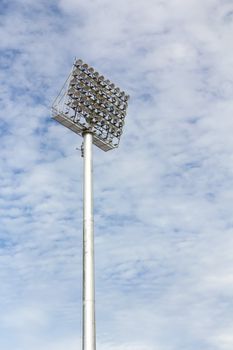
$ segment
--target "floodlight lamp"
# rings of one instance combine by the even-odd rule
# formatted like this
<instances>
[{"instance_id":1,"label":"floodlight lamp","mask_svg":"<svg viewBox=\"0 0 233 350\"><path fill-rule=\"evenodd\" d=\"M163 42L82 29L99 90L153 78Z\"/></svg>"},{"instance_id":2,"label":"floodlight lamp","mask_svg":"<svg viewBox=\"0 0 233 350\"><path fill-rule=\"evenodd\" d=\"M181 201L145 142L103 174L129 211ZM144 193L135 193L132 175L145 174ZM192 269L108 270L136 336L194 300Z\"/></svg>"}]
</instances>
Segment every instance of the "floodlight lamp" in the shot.
<instances>
[{"instance_id":1,"label":"floodlight lamp","mask_svg":"<svg viewBox=\"0 0 233 350\"><path fill-rule=\"evenodd\" d=\"M98 82L100 82L100 83L104 81L105 77L104 79L104 75L103 77L102 75L98 77Z\"/></svg>"},{"instance_id":2,"label":"floodlight lamp","mask_svg":"<svg viewBox=\"0 0 233 350\"><path fill-rule=\"evenodd\" d=\"M126 113L128 96L111 82L109 79L106 79L91 67L81 60L76 60L66 84L60 94L55 101L53 108L53 118L76 133L82 135L84 131L90 131L93 136L93 143L100 148L105 151L118 147Z\"/></svg>"},{"instance_id":3,"label":"floodlight lamp","mask_svg":"<svg viewBox=\"0 0 233 350\"><path fill-rule=\"evenodd\" d=\"M94 72L93 74L93 78L97 80L99 76L99 73L98 72Z\"/></svg>"},{"instance_id":4,"label":"floodlight lamp","mask_svg":"<svg viewBox=\"0 0 233 350\"><path fill-rule=\"evenodd\" d=\"M94 69L91 67L89 67L88 72L89 75L92 75L94 73Z\"/></svg>"},{"instance_id":5,"label":"floodlight lamp","mask_svg":"<svg viewBox=\"0 0 233 350\"><path fill-rule=\"evenodd\" d=\"M68 95L70 96L74 95L76 91L72 85L71 86L68 91Z\"/></svg>"},{"instance_id":6,"label":"floodlight lamp","mask_svg":"<svg viewBox=\"0 0 233 350\"><path fill-rule=\"evenodd\" d=\"M124 101L128 101L130 97L129 95L125 95L123 98Z\"/></svg>"},{"instance_id":7,"label":"floodlight lamp","mask_svg":"<svg viewBox=\"0 0 233 350\"><path fill-rule=\"evenodd\" d=\"M83 72L82 70L77 78L79 79L77 80L83 82L84 81L86 77L84 73Z\"/></svg>"},{"instance_id":8,"label":"floodlight lamp","mask_svg":"<svg viewBox=\"0 0 233 350\"><path fill-rule=\"evenodd\" d=\"M119 97L123 102L125 98L125 93L126 92L122 91L119 96Z\"/></svg>"},{"instance_id":9,"label":"floodlight lamp","mask_svg":"<svg viewBox=\"0 0 233 350\"><path fill-rule=\"evenodd\" d=\"M85 72L89 72L88 71L89 66L87 64L83 64L82 67Z\"/></svg>"},{"instance_id":10,"label":"floodlight lamp","mask_svg":"<svg viewBox=\"0 0 233 350\"><path fill-rule=\"evenodd\" d=\"M77 82L77 81L74 77L72 80L71 78L70 85L71 86L75 86Z\"/></svg>"},{"instance_id":11,"label":"floodlight lamp","mask_svg":"<svg viewBox=\"0 0 233 350\"><path fill-rule=\"evenodd\" d=\"M102 87L106 87L106 81L104 79L102 82L101 80L101 85Z\"/></svg>"},{"instance_id":12,"label":"floodlight lamp","mask_svg":"<svg viewBox=\"0 0 233 350\"><path fill-rule=\"evenodd\" d=\"M75 61L74 65L78 67L82 66L83 62L81 59L79 59Z\"/></svg>"},{"instance_id":13,"label":"floodlight lamp","mask_svg":"<svg viewBox=\"0 0 233 350\"><path fill-rule=\"evenodd\" d=\"M118 119L116 118L113 119L113 124L116 125L118 121Z\"/></svg>"},{"instance_id":14,"label":"floodlight lamp","mask_svg":"<svg viewBox=\"0 0 233 350\"><path fill-rule=\"evenodd\" d=\"M79 72L81 71L77 68L73 70L72 75L74 78L78 78L76 77L79 76L81 72Z\"/></svg>"},{"instance_id":15,"label":"floodlight lamp","mask_svg":"<svg viewBox=\"0 0 233 350\"><path fill-rule=\"evenodd\" d=\"M77 99L73 99L70 103L71 106L73 107L77 107L79 104L79 100Z\"/></svg>"}]
</instances>

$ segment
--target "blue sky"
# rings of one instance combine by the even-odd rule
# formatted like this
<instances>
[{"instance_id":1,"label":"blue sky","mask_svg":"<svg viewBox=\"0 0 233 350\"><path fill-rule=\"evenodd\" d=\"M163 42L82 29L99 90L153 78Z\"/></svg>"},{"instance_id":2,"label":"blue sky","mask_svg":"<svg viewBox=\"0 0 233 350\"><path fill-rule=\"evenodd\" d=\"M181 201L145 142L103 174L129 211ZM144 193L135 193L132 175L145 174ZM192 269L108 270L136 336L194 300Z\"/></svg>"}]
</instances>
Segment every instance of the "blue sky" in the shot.
<instances>
[{"instance_id":1,"label":"blue sky","mask_svg":"<svg viewBox=\"0 0 233 350\"><path fill-rule=\"evenodd\" d=\"M74 58L78 57L89 63L131 95L129 111L119 149L104 153L95 147L95 209L97 348L104 350L232 350L233 346L233 254L233 221L232 216L233 194L233 117L233 46L232 42L233 14L232 0L146 0L142 1L72 0L42 1L16 0L0 2L0 264L0 348L6 350L73 350L81 348L82 160L76 148L81 146L81 138L50 119L50 107L70 71Z\"/></svg>"}]
</instances>

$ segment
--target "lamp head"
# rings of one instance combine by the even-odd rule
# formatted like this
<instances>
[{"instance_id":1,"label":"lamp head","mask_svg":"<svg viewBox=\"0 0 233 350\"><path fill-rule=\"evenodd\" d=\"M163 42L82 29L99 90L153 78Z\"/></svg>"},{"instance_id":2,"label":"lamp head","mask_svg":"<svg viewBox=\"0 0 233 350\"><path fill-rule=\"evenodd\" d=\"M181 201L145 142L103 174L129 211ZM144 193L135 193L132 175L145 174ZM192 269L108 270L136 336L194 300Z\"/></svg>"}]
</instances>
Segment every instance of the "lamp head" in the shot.
<instances>
[{"instance_id":1,"label":"lamp head","mask_svg":"<svg viewBox=\"0 0 233 350\"><path fill-rule=\"evenodd\" d=\"M128 105L129 95L128 95L108 79L101 75L93 68L78 58L74 63L72 70L65 87L57 98L52 108L53 118L76 133L82 135L84 131L90 130L93 135L93 143L98 147L105 151L118 147L123 130L124 122Z\"/></svg>"}]
</instances>

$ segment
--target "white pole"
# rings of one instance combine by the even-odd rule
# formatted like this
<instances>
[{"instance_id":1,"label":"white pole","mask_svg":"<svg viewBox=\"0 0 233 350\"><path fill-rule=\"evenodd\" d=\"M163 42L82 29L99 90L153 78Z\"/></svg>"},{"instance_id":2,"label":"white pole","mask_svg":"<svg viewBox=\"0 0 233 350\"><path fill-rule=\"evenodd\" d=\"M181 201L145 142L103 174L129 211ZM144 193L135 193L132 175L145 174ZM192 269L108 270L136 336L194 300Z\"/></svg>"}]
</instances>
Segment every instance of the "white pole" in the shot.
<instances>
[{"instance_id":1,"label":"white pole","mask_svg":"<svg viewBox=\"0 0 233 350\"><path fill-rule=\"evenodd\" d=\"M94 270L94 226L93 203L93 176L92 153L92 140L93 138L92 133L87 131L83 133L84 143L83 147L84 165L84 179L83 202L83 319L82 350L95 350L96 348L95 314L95 293Z\"/></svg>"}]
</instances>

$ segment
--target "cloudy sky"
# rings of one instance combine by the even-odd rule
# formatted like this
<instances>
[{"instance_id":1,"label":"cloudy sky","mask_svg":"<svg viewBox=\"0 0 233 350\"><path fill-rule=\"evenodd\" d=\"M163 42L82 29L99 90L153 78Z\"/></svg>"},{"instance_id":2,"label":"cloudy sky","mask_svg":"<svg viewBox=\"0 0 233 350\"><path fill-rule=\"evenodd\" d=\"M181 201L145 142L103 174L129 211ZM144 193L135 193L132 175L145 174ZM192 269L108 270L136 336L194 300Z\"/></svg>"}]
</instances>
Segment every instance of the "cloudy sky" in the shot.
<instances>
[{"instance_id":1,"label":"cloudy sky","mask_svg":"<svg viewBox=\"0 0 233 350\"><path fill-rule=\"evenodd\" d=\"M129 93L131 97L127 120L119 149L105 153L94 148L95 182L96 305L97 313L97 350L233 350L233 344L233 123L233 0L38 0L0 0L0 289L0 348L6 350L81 350L82 208L82 159L77 149L82 139L50 118L50 106L68 75L75 57L81 58Z\"/></svg>"}]
</instances>

